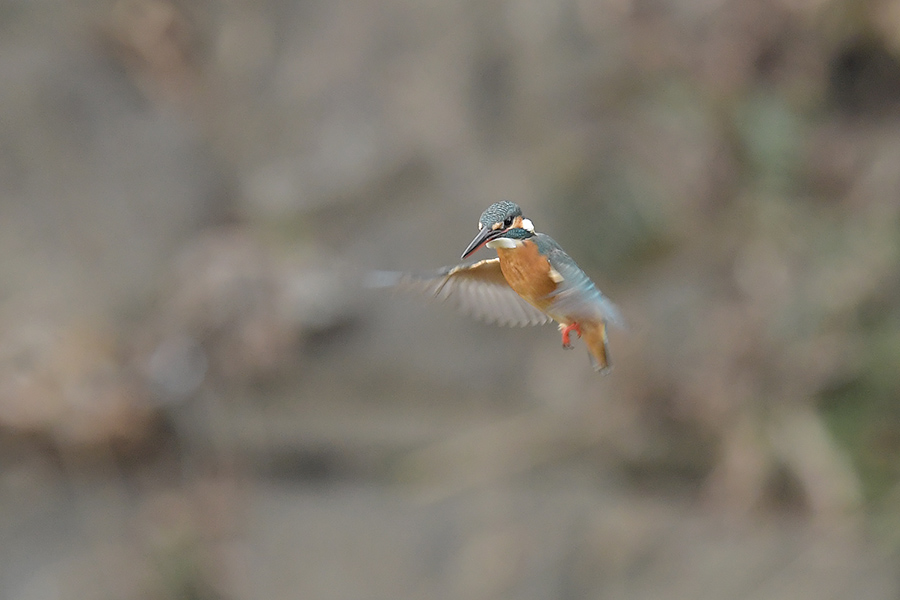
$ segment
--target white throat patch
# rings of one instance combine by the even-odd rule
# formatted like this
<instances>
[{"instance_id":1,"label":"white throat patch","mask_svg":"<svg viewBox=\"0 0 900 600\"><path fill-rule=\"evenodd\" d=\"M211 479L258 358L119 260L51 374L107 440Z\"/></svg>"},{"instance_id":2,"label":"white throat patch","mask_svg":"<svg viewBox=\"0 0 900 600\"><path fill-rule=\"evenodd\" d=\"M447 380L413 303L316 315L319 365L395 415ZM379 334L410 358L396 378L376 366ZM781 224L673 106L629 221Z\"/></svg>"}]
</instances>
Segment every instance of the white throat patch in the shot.
<instances>
[{"instance_id":1,"label":"white throat patch","mask_svg":"<svg viewBox=\"0 0 900 600\"><path fill-rule=\"evenodd\" d=\"M500 248L515 248L522 244L521 240L506 238L500 237L502 238L497 238L486 243L486 247L493 249Z\"/></svg>"}]
</instances>

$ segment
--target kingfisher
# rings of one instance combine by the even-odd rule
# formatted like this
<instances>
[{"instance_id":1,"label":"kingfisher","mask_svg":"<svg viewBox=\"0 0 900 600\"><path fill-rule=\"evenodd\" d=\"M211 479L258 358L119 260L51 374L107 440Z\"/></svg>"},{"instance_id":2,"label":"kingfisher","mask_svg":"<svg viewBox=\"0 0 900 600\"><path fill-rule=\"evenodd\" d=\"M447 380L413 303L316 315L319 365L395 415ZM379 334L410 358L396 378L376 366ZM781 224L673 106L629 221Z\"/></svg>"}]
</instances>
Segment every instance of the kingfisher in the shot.
<instances>
[{"instance_id":1,"label":"kingfisher","mask_svg":"<svg viewBox=\"0 0 900 600\"><path fill-rule=\"evenodd\" d=\"M482 247L496 250L498 257L421 273L377 272L373 280L377 286L392 286L416 290L453 303L462 311L487 322L505 326L541 325L555 320L559 325L564 349L572 349L571 336L573 332L585 342L592 365L597 372L606 373L611 367L607 330L608 322L624 328L624 320L618 308L606 297L568 254L550 236L536 231L531 220L524 217L521 208L511 201L500 201L489 206L482 214L478 223L478 233L462 254L463 261Z\"/></svg>"}]
</instances>

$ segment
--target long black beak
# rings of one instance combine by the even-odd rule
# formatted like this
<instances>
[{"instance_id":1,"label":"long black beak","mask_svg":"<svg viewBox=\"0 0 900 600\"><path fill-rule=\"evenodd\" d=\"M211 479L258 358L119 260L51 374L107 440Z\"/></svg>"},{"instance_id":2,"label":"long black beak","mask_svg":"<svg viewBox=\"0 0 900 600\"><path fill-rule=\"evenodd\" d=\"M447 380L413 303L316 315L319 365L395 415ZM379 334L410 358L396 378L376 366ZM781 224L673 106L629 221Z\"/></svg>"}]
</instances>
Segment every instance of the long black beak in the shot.
<instances>
[{"instance_id":1,"label":"long black beak","mask_svg":"<svg viewBox=\"0 0 900 600\"><path fill-rule=\"evenodd\" d=\"M503 229L492 229L489 227L483 227L462 254L461 258L464 259L477 250L486 243L499 236L503 233Z\"/></svg>"}]
</instances>

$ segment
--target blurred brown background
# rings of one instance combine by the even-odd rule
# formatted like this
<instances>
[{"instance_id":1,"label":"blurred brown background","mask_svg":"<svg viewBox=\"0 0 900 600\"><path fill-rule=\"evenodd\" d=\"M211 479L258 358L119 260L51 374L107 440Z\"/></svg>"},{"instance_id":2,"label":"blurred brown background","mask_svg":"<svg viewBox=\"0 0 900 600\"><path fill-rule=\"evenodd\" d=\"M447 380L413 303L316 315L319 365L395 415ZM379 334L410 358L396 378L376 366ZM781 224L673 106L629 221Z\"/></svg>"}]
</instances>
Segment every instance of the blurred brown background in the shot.
<instances>
[{"instance_id":1,"label":"blurred brown background","mask_svg":"<svg viewBox=\"0 0 900 600\"><path fill-rule=\"evenodd\" d=\"M0 1L0 599L308 599L897 599L900 595L900 5L898 0L408 0ZM482 326L441 306L359 285L369 269L427 269L455 263L485 206L501 198L518 201L540 230L553 235L622 309L631 328L612 332L613 373L605 378L592 373L584 349L563 353L555 328L516 330Z\"/></svg>"}]
</instances>

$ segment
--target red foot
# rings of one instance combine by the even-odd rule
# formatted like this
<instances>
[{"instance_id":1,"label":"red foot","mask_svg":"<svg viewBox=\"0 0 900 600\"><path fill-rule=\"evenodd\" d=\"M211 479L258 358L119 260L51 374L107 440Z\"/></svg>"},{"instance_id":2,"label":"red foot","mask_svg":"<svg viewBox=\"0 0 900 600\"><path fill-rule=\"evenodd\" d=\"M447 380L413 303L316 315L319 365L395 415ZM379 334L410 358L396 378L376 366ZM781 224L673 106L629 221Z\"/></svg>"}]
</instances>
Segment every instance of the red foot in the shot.
<instances>
[{"instance_id":1,"label":"red foot","mask_svg":"<svg viewBox=\"0 0 900 600\"><path fill-rule=\"evenodd\" d=\"M571 349L572 347L570 340L570 333L574 330L579 338L582 336L580 325L576 322L574 322L569 325L564 327L562 330L562 342L563 348L567 349Z\"/></svg>"}]
</instances>

